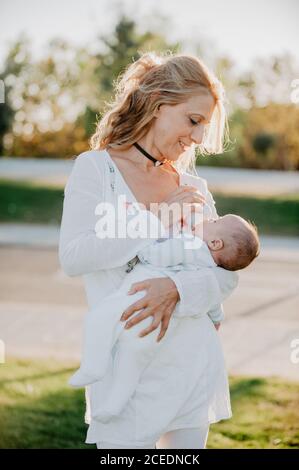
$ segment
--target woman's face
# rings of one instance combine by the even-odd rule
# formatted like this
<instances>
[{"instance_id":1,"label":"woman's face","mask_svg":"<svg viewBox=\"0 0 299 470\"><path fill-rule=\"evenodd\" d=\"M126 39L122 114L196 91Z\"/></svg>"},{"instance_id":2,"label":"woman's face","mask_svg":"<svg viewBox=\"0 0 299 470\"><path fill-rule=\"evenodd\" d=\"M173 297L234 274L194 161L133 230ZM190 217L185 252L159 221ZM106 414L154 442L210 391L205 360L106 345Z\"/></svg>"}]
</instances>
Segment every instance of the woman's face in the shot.
<instances>
[{"instance_id":1,"label":"woman's face","mask_svg":"<svg viewBox=\"0 0 299 470\"><path fill-rule=\"evenodd\" d=\"M154 121L152 129L152 138L153 148L157 153L171 160L177 160L193 143L198 144L202 143L205 127L209 122L212 116L215 104L215 100L211 94L207 92L201 95L191 97L186 101L180 104L171 106L162 104L156 112L156 118Z\"/></svg>"}]
</instances>

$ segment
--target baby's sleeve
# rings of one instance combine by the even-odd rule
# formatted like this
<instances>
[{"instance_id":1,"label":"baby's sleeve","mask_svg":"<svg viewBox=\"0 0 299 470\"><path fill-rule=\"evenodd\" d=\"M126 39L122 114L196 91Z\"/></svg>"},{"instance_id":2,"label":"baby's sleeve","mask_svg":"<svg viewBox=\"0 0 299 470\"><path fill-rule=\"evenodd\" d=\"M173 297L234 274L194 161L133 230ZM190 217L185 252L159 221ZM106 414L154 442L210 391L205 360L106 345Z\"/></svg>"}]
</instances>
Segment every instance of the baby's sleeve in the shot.
<instances>
[{"instance_id":1,"label":"baby's sleeve","mask_svg":"<svg viewBox=\"0 0 299 470\"><path fill-rule=\"evenodd\" d=\"M185 234L179 234L178 236L171 238L160 238L140 250L137 254L141 262L143 263L165 268L179 265L192 264L195 266L199 266L203 263L200 248L203 242L199 237L194 237L190 239Z\"/></svg>"},{"instance_id":2,"label":"baby's sleeve","mask_svg":"<svg viewBox=\"0 0 299 470\"><path fill-rule=\"evenodd\" d=\"M223 306L221 303L213 308L208 312L208 315L211 319L213 323L220 323L224 318L224 311Z\"/></svg>"}]
</instances>

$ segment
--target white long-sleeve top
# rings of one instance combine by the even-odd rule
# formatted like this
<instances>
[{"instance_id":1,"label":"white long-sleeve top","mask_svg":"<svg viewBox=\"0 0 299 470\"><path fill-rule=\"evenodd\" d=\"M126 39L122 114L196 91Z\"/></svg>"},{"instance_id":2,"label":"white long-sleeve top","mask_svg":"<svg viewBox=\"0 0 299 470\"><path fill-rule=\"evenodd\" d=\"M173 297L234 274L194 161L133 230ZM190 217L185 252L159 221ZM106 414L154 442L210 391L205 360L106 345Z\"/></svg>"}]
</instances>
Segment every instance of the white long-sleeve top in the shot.
<instances>
[{"instance_id":1,"label":"white long-sleeve top","mask_svg":"<svg viewBox=\"0 0 299 470\"><path fill-rule=\"evenodd\" d=\"M83 276L89 309L97 301L99 289L103 289L106 294L114 288L116 283L120 281L126 273L127 263L134 259L138 251L153 242L153 238L98 238L96 232L96 224L99 218L95 213L96 206L103 201L108 201L115 204L115 194L111 191L109 167L106 163L110 160L110 169L113 162L107 151L90 151L84 152L77 157L64 190L64 199L59 242L59 258L62 269L70 276ZM195 271L179 271L170 275L178 290L180 298L178 306L180 316L196 315L199 311L206 312L223 302L236 286L238 281L238 273L229 271L217 266ZM204 180L200 177L184 173L180 175L181 183L196 185L205 196L207 202L212 210L212 216L217 217L215 204ZM123 191L128 190L132 201L136 200L114 163L116 182ZM151 212L147 211L152 220L156 219L157 227L161 222Z\"/></svg>"},{"instance_id":2,"label":"white long-sleeve top","mask_svg":"<svg viewBox=\"0 0 299 470\"><path fill-rule=\"evenodd\" d=\"M120 443L131 442L135 440L141 443L148 442L163 431L191 424L203 422L213 422L230 416L231 412L229 402L228 381L221 349L218 338L209 327L210 320L204 314L214 309L222 311L222 301L237 287L238 273L227 271L217 265L196 270L168 272L168 276L172 279L178 290L180 298L177 304L177 315L181 316L183 322L180 328L179 348L166 350L166 342L161 357L157 357L147 369L146 377L142 379L134 396L138 415L130 408L125 410L125 415L104 425L91 418L93 412L102 402L109 390L110 382L98 382L86 387L86 405L85 422L89 425L86 442L93 443L102 439ZM128 201L137 202L134 196L108 152L104 151L86 151L77 157L65 187L59 246L59 258L62 269L68 276L82 276L86 293L88 308L93 309L101 298L117 290L127 273L132 267L138 251L152 243L154 238L99 238L96 228L98 220L97 205L105 201L117 205L119 195L126 195ZM180 173L180 184L195 185L204 194L212 212L213 218L217 216L213 199L207 188L206 182L202 178L184 173ZM157 229L157 238L163 236L163 229L159 219L147 211L151 221L155 221ZM150 395L146 392L149 381L156 384ZM192 410L185 415L192 402L199 414L194 415ZM190 403L187 390L193 390L194 397ZM194 350L190 345L198 342L198 350ZM159 420L154 409L159 405ZM179 409L181 414L173 420ZM203 372L205 380L199 380ZM155 396L155 390L159 391L159 397ZM196 363L196 370L190 370ZM189 339L194 336L192 343ZM201 311L200 317L195 319Z\"/></svg>"}]
</instances>

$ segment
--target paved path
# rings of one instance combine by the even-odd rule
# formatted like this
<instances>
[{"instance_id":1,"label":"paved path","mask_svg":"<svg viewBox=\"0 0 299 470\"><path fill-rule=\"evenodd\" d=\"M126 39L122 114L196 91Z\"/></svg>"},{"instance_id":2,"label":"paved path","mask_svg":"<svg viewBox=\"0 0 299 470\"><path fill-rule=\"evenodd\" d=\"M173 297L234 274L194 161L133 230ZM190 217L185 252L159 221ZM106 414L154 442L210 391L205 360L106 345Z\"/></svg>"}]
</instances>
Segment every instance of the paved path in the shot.
<instances>
[{"instance_id":1,"label":"paved path","mask_svg":"<svg viewBox=\"0 0 299 470\"><path fill-rule=\"evenodd\" d=\"M208 181L209 187L213 191L219 191L234 194L248 194L246 195L258 194L265 195L299 193L299 172L266 170L239 169L231 168L202 167L197 167L197 173ZM44 159L14 158L2 157L0 160L0 177L15 180L33 180L37 183L58 186L64 186L73 164L73 159L66 160L62 159Z\"/></svg>"},{"instance_id":2,"label":"paved path","mask_svg":"<svg viewBox=\"0 0 299 470\"><path fill-rule=\"evenodd\" d=\"M59 242L59 226L55 225L15 223L0 223L0 245L12 246L14 245L21 246L46 247L44 248L57 247ZM264 236L260 236L262 251L262 256L268 258L280 260L285 259L294 259L299 260L299 237Z\"/></svg>"},{"instance_id":3,"label":"paved path","mask_svg":"<svg viewBox=\"0 0 299 470\"><path fill-rule=\"evenodd\" d=\"M57 251L58 227L49 228L29 226L23 227L14 226L14 239L8 227L0 226L1 239L0 244L1 271L0 276L1 295L0 300L0 338L5 341L7 354L22 356L50 357L79 359L81 344L81 331L86 305L82 279L78 277L68 277L60 269ZM225 304L226 319L219 332L223 345L228 369L231 373L261 376L277 375L299 381L299 364L293 364L290 359L291 351L291 341L299 337L299 239L274 238L262 237L261 242L262 248L260 257L248 269L241 272L239 286ZM37 247L36 240L44 240ZM19 244L18 238L27 243Z\"/></svg>"}]
</instances>

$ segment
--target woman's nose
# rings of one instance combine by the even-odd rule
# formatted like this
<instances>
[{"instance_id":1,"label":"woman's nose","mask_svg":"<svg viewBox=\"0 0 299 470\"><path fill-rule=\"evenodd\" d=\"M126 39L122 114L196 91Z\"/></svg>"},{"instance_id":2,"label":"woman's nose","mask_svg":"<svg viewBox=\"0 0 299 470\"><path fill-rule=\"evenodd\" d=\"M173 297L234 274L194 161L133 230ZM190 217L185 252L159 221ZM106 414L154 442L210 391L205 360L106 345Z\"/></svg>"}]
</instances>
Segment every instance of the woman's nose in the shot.
<instances>
[{"instance_id":1,"label":"woman's nose","mask_svg":"<svg viewBox=\"0 0 299 470\"><path fill-rule=\"evenodd\" d=\"M197 128L193 130L191 136L192 142L194 142L196 144L201 144L203 139L204 133L204 126L198 126Z\"/></svg>"}]
</instances>

